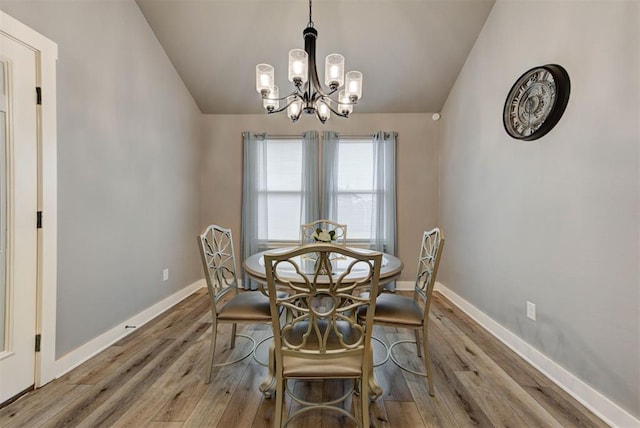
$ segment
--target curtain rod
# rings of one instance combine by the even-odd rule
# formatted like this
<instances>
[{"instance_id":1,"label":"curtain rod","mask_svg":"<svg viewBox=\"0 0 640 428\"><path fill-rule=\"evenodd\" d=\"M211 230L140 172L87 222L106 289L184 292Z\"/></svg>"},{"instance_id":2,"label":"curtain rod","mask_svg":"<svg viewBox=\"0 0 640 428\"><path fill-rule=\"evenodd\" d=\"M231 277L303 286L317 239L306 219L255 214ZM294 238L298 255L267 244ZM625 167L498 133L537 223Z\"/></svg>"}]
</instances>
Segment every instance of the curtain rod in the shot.
<instances>
[{"instance_id":1,"label":"curtain rod","mask_svg":"<svg viewBox=\"0 0 640 428\"><path fill-rule=\"evenodd\" d=\"M358 135L345 135L338 133L340 139L347 139L345 140L352 139L364 139L371 138L376 134Z\"/></svg>"},{"instance_id":2,"label":"curtain rod","mask_svg":"<svg viewBox=\"0 0 640 428\"><path fill-rule=\"evenodd\" d=\"M281 135L262 133L253 134L254 138L267 138L284 140L289 139L298 139L304 137L304 133L297 135ZM337 133L341 139L363 139L372 138L376 133L371 134L361 135L345 135Z\"/></svg>"},{"instance_id":3,"label":"curtain rod","mask_svg":"<svg viewBox=\"0 0 640 428\"><path fill-rule=\"evenodd\" d=\"M266 137L273 139L298 139L303 138L304 134L283 135L279 135L263 133L256 133L252 135L255 137L253 138L268 138Z\"/></svg>"}]
</instances>

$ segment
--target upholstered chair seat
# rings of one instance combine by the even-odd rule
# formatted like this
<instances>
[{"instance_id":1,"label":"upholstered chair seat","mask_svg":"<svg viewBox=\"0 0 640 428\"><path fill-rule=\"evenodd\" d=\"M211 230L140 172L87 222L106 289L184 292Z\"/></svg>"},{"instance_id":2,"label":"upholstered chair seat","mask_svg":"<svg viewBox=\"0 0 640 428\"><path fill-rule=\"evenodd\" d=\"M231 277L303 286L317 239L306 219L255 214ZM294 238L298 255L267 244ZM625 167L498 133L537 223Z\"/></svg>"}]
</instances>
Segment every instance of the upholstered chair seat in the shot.
<instances>
[{"instance_id":1,"label":"upholstered chair seat","mask_svg":"<svg viewBox=\"0 0 640 428\"><path fill-rule=\"evenodd\" d=\"M270 306L268 297L258 291L241 293L219 308L218 313L218 320L253 321L267 323L271 322Z\"/></svg>"},{"instance_id":2,"label":"upholstered chair seat","mask_svg":"<svg viewBox=\"0 0 640 428\"><path fill-rule=\"evenodd\" d=\"M412 298L390 293L383 293L378 296L376 301L375 322L382 324L392 324L401 327L421 327L423 322L423 311L419 304Z\"/></svg>"}]
</instances>

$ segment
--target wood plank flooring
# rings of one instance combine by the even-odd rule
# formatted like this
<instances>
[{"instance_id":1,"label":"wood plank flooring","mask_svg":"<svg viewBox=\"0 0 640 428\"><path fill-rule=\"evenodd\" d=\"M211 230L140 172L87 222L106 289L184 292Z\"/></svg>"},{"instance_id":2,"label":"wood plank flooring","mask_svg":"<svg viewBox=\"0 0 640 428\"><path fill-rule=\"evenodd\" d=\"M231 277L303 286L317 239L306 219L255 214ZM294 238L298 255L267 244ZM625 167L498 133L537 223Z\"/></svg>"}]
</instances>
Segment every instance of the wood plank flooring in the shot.
<instances>
[{"instance_id":1,"label":"wood plank flooring","mask_svg":"<svg viewBox=\"0 0 640 428\"><path fill-rule=\"evenodd\" d=\"M0 427L222 427L271 427L275 399L264 399L258 389L267 369L249 358L231 366L214 369L213 381L207 386L203 381L211 332L207 294L203 289L64 376L0 409ZM390 361L376 369L376 376L385 393L370 408L372 426L400 428L413 427L605 427L603 422L489 334L436 292L430 316L430 347L434 368L435 397L429 397L426 379L401 370ZM295 382L294 390L309 400L339 397L346 386L342 381L326 382ZM308 413L294 420L289 426L310 428L353 426L343 416L324 411ZM247 349L248 341L239 338L235 349L228 349L230 326L222 326L216 361L233 359ZM377 326L375 335L388 343L400 337L413 338L413 332ZM397 355L419 371L423 363L416 355L414 346L407 344ZM239 326L239 331L260 339L270 334L270 326ZM258 357L266 362L266 346L261 346ZM287 408L296 407L288 399ZM344 404L349 409L353 399Z\"/></svg>"}]
</instances>

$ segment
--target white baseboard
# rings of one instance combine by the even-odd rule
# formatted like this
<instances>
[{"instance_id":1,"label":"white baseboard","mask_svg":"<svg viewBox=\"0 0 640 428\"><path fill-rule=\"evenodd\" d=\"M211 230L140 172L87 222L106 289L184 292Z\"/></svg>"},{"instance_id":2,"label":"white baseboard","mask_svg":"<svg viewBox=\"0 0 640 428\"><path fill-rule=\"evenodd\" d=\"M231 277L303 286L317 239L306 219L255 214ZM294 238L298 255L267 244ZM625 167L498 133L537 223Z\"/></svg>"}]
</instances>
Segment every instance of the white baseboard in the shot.
<instances>
[{"instance_id":1,"label":"white baseboard","mask_svg":"<svg viewBox=\"0 0 640 428\"><path fill-rule=\"evenodd\" d=\"M139 328L157 316L181 301L201 288L207 286L203 278L184 288L141 312L108 331L93 339L55 361L55 368L56 378L60 377L105 349L124 337L132 333L136 329L124 328L128 325L133 325Z\"/></svg>"},{"instance_id":2,"label":"white baseboard","mask_svg":"<svg viewBox=\"0 0 640 428\"><path fill-rule=\"evenodd\" d=\"M640 420L635 417L549 358L481 311L463 298L440 283L436 282L435 290L439 292L499 340L532 365L570 395L589 409L608 424L614 427L640 427Z\"/></svg>"}]
</instances>

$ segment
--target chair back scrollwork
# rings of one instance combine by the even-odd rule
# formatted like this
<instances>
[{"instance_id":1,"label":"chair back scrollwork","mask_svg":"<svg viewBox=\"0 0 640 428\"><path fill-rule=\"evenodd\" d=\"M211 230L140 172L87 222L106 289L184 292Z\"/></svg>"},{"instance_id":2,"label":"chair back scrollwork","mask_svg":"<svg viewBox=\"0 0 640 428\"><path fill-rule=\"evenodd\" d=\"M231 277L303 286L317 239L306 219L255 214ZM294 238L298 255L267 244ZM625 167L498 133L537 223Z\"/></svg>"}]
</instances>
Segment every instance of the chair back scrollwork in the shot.
<instances>
[{"instance_id":1,"label":"chair back scrollwork","mask_svg":"<svg viewBox=\"0 0 640 428\"><path fill-rule=\"evenodd\" d=\"M424 304L425 318L429 312L429 308L431 297L435 283L441 255L444 244L444 238L439 228L435 228L424 232L421 247L418 263L414 292L414 298Z\"/></svg>"},{"instance_id":2,"label":"chair back scrollwork","mask_svg":"<svg viewBox=\"0 0 640 428\"><path fill-rule=\"evenodd\" d=\"M209 225L199 237L200 247L200 252L209 294L213 301L212 309L215 317L216 304L223 296L230 292L236 294L238 290L235 258L231 230L215 225Z\"/></svg>"}]
</instances>

